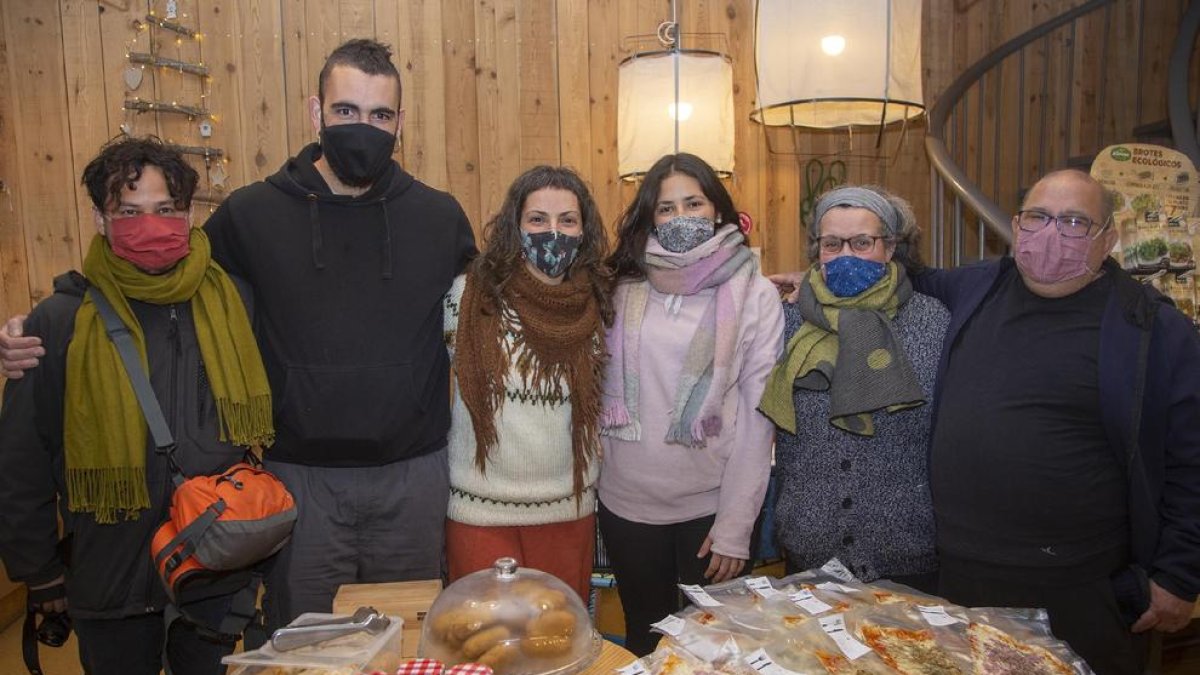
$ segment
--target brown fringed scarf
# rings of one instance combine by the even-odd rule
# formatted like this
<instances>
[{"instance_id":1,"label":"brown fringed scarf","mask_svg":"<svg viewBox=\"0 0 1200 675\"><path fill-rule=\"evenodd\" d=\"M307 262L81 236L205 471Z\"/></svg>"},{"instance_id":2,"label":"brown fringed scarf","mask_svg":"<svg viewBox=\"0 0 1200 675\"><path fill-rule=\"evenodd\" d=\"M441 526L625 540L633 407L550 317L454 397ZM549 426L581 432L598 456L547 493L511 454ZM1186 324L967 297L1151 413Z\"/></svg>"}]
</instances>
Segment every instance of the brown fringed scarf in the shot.
<instances>
[{"instance_id":1,"label":"brown fringed scarf","mask_svg":"<svg viewBox=\"0 0 1200 675\"><path fill-rule=\"evenodd\" d=\"M504 403L505 378L515 357L517 369L529 389L562 398L564 381L569 388L572 420L573 486L577 503L582 497L586 472L598 449L601 382L604 367L603 328L598 304L587 271L577 268L557 286L548 285L534 278L522 264L501 291L503 308L496 307L493 297L472 272L468 273L462 297L455 352L457 385L472 420L476 441L476 466L485 473L489 452L497 443L495 417ZM513 337L506 345L505 336L511 331Z\"/></svg>"}]
</instances>

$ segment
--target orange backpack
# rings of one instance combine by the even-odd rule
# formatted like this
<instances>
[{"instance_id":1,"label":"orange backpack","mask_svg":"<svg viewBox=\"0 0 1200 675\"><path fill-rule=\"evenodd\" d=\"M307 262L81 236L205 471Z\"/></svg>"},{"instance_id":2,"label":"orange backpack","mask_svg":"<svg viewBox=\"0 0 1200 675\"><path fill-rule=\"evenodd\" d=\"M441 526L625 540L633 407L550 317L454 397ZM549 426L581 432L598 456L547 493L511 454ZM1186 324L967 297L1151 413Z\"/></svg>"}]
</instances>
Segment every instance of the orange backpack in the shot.
<instances>
[{"instance_id":1,"label":"orange backpack","mask_svg":"<svg viewBox=\"0 0 1200 675\"><path fill-rule=\"evenodd\" d=\"M213 574L247 568L277 552L287 542L296 517L296 507L291 495L278 478L261 468L246 462L240 462L219 475L194 477L178 483L171 502L169 519L155 532L150 549L156 567L173 601L186 597L189 584L201 581Z\"/></svg>"}]
</instances>

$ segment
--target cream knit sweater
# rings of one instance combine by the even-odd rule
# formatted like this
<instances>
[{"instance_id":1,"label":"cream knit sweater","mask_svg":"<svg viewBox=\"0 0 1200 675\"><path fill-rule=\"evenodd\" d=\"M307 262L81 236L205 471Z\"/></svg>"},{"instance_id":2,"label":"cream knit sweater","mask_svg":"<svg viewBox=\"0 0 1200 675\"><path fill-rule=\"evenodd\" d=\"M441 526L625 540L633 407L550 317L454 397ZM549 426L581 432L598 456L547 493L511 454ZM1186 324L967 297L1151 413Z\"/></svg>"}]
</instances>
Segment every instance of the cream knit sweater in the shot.
<instances>
[{"instance_id":1,"label":"cream knit sweater","mask_svg":"<svg viewBox=\"0 0 1200 675\"><path fill-rule=\"evenodd\" d=\"M496 414L497 446L491 450L485 474L475 466L476 445L470 414L455 387L449 436L450 494L448 517L456 522L480 526L504 526L537 525L575 520L593 514L595 507L595 484L599 471L599 458L593 459L585 476L585 492L577 505L572 489L571 408L567 383L563 383L564 399L530 389L515 368L511 368L505 380L505 398ZM452 361L455 353L455 340L465 276L459 275L445 298L445 337Z\"/></svg>"}]
</instances>

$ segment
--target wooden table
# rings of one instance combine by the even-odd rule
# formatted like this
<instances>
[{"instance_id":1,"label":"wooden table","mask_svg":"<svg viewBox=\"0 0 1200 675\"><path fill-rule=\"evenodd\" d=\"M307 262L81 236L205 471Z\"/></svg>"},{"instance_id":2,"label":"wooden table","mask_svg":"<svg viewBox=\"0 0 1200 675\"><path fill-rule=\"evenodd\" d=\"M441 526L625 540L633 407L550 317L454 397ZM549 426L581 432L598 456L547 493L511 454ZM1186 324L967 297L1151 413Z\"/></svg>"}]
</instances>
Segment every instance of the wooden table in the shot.
<instances>
[{"instance_id":1,"label":"wooden table","mask_svg":"<svg viewBox=\"0 0 1200 675\"><path fill-rule=\"evenodd\" d=\"M613 671L629 664L637 658L633 653L618 645L607 640L602 640L602 649L595 662L581 672L582 675L611 675Z\"/></svg>"}]
</instances>

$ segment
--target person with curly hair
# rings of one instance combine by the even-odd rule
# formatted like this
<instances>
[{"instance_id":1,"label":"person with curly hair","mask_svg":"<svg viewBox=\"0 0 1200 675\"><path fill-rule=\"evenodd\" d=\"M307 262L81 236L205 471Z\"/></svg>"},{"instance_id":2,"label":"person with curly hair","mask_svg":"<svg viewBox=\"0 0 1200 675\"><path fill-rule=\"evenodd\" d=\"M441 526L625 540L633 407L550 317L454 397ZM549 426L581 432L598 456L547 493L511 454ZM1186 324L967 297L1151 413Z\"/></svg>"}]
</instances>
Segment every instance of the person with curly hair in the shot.
<instances>
[{"instance_id":1,"label":"person with curly hair","mask_svg":"<svg viewBox=\"0 0 1200 675\"><path fill-rule=\"evenodd\" d=\"M456 387L449 440L450 492L446 537L450 580L492 565L498 558L512 556L522 565L554 574L587 599L594 547L595 482L599 468L600 389L604 358L604 325L611 320L610 275L604 263L608 243L597 207L582 179L570 169L538 165L515 179L499 212L489 221L483 252L455 282L446 299L446 341L453 355Z\"/></svg>"},{"instance_id":2,"label":"person with curly hair","mask_svg":"<svg viewBox=\"0 0 1200 675\"><path fill-rule=\"evenodd\" d=\"M27 585L30 602L43 614L68 611L78 637L80 659L86 673L157 675L165 662L180 675L215 675L224 671L219 659L233 650L235 641L215 634L233 599L224 593L192 602L169 599L149 551L153 533L167 518L174 490L172 462L184 476L219 474L241 460L248 447L269 445L274 437L268 379L240 288L213 258L207 233L192 226L192 198L199 177L180 154L155 138L123 138L105 146L84 170L83 180L93 204L97 233L88 247L81 270L57 277L54 294L37 305L27 319L25 331L41 339L46 352L41 366L6 384L0 417L0 557L10 578ZM157 449L125 368L109 336L97 304L107 301L132 337L176 447L169 457ZM165 624L167 604L176 604L187 618Z\"/></svg>"}]
</instances>

